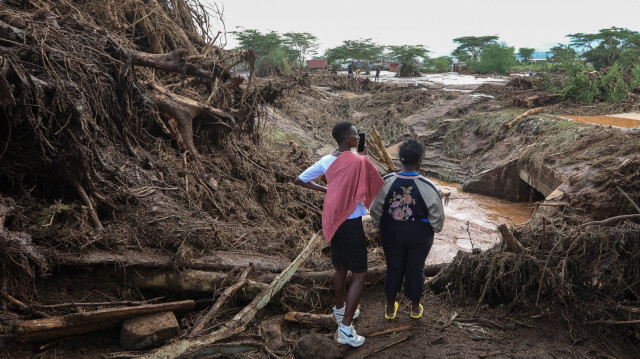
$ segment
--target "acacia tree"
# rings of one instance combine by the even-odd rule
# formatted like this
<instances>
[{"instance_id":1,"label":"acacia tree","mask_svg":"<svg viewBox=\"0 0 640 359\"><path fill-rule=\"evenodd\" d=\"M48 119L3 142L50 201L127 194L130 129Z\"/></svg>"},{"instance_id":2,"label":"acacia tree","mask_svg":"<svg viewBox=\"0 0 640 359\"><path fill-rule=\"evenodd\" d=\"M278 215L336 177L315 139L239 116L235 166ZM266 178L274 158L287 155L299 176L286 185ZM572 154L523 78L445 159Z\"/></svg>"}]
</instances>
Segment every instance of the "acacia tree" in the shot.
<instances>
[{"instance_id":1,"label":"acacia tree","mask_svg":"<svg viewBox=\"0 0 640 359\"><path fill-rule=\"evenodd\" d=\"M518 54L522 59L522 61L526 62L530 60L532 57L535 50L534 48L519 48Z\"/></svg>"},{"instance_id":2,"label":"acacia tree","mask_svg":"<svg viewBox=\"0 0 640 359\"><path fill-rule=\"evenodd\" d=\"M389 56L400 64L400 71L399 75L402 77L419 76L420 74L418 63L419 59L427 60L429 51L422 45L402 45L400 46L388 46L389 52Z\"/></svg>"},{"instance_id":3,"label":"acacia tree","mask_svg":"<svg viewBox=\"0 0 640 359\"><path fill-rule=\"evenodd\" d=\"M592 34L579 33L567 35L571 40L571 45L583 51L582 56L589 62L591 62L596 69L613 65L625 51L630 51L637 52L640 41L640 33L624 28L613 27L605 29L601 29L598 33Z\"/></svg>"},{"instance_id":4,"label":"acacia tree","mask_svg":"<svg viewBox=\"0 0 640 359\"><path fill-rule=\"evenodd\" d=\"M495 72L503 74L507 74L509 70L515 65L515 51L514 47L510 47L503 43L497 43L495 44L487 44L479 55L479 60L470 62L469 66L475 71L480 73Z\"/></svg>"},{"instance_id":5,"label":"acacia tree","mask_svg":"<svg viewBox=\"0 0 640 359\"><path fill-rule=\"evenodd\" d=\"M558 44L550 49L551 56L550 58L553 62L557 63L572 62L576 59L577 54L575 50L569 45Z\"/></svg>"},{"instance_id":6,"label":"acacia tree","mask_svg":"<svg viewBox=\"0 0 640 359\"><path fill-rule=\"evenodd\" d=\"M496 43L499 37L497 36L482 36L478 37L474 36L466 36L453 39L453 42L459 44L457 48L453 50L452 55L461 61L477 60L480 54L483 49L487 44Z\"/></svg>"},{"instance_id":7,"label":"acacia tree","mask_svg":"<svg viewBox=\"0 0 640 359\"><path fill-rule=\"evenodd\" d=\"M357 60L372 61L381 57L385 47L377 44L371 39L361 39L359 40L345 40L342 45L332 48L326 50L325 55L330 62L334 63L339 60Z\"/></svg>"},{"instance_id":8,"label":"acacia tree","mask_svg":"<svg viewBox=\"0 0 640 359\"><path fill-rule=\"evenodd\" d=\"M303 33L290 32L283 34L283 45L287 48L293 52L297 54L297 58L300 67L304 67L304 63L307 57L308 56L312 56L316 54L318 49L317 37L309 33Z\"/></svg>"},{"instance_id":9,"label":"acacia tree","mask_svg":"<svg viewBox=\"0 0 640 359\"><path fill-rule=\"evenodd\" d=\"M240 44L240 49L254 49L258 56L255 62L256 74L260 76L264 76L270 73L276 73L285 69L289 63L297 59L296 53L283 45L283 40L277 32L273 31L264 34L254 29L244 29L246 30L232 32Z\"/></svg>"}]
</instances>

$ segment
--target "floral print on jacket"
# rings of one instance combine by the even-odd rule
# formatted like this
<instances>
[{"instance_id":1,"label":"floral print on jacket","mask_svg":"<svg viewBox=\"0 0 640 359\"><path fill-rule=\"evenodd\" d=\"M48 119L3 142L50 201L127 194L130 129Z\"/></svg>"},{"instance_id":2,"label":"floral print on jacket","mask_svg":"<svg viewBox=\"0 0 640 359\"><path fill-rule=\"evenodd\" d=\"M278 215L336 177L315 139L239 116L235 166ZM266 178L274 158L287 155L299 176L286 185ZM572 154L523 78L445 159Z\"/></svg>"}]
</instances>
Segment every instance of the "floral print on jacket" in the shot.
<instances>
[{"instance_id":1,"label":"floral print on jacket","mask_svg":"<svg viewBox=\"0 0 640 359\"><path fill-rule=\"evenodd\" d=\"M395 221L408 221L412 217L413 211L411 207L415 205L416 201L412 196L411 193L413 189L413 185L408 187L400 187L404 193L399 194L394 191L393 194L389 200L389 213Z\"/></svg>"}]
</instances>

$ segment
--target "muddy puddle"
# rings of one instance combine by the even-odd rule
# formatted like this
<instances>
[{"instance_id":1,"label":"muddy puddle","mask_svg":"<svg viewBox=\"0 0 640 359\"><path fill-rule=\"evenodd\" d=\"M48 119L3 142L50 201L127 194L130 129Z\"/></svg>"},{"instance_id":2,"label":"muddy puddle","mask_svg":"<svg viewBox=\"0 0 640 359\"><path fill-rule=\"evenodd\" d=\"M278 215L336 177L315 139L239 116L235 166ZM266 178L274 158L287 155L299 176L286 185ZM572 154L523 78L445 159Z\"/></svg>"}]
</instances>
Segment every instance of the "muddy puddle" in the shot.
<instances>
[{"instance_id":1,"label":"muddy puddle","mask_svg":"<svg viewBox=\"0 0 640 359\"><path fill-rule=\"evenodd\" d=\"M470 251L474 248L479 248L484 251L501 242L496 227L500 224L504 223L510 226L524 224L530 219L536 208L533 203L525 202L511 202L497 198L460 191L458 184L446 183L431 179L441 191L450 193L449 200L445 208L446 221L442 232L436 234L434 244L427 259L427 264L434 264L446 262L450 262L459 250Z\"/></svg>"},{"instance_id":2,"label":"muddy puddle","mask_svg":"<svg viewBox=\"0 0 640 359\"><path fill-rule=\"evenodd\" d=\"M625 114L620 114L600 116L557 116L557 117L583 123L598 124L598 125L613 126L623 128L640 128L640 113L627 113Z\"/></svg>"},{"instance_id":3,"label":"muddy puddle","mask_svg":"<svg viewBox=\"0 0 640 359\"><path fill-rule=\"evenodd\" d=\"M481 85L486 83L503 84L507 82L509 78L505 76L477 76L461 74L454 72L427 74L415 77L396 77L396 72L386 71L380 71L379 82L383 82L419 86L429 89L450 91L469 92L473 91ZM375 81L375 71L372 71L367 75L363 73L357 77L368 77L370 81ZM338 73L347 76L347 71L343 71Z\"/></svg>"}]
</instances>

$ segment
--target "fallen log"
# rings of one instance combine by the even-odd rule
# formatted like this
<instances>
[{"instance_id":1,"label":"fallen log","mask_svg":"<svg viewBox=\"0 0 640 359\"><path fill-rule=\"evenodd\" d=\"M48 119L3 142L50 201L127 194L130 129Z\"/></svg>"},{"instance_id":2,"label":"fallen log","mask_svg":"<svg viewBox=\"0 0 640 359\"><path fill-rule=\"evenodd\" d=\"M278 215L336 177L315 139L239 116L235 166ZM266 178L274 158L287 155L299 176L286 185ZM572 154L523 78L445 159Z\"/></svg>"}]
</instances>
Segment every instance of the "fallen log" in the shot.
<instances>
[{"instance_id":1,"label":"fallen log","mask_svg":"<svg viewBox=\"0 0 640 359\"><path fill-rule=\"evenodd\" d=\"M505 243L508 250L516 253L520 253L524 251L524 247L518 242L505 224L498 225L498 229Z\"/></svg>"},{"instance_id":2,"label":"fallen log","mask_svg":"<svg viewBox=\"0 0 640 359\"><path fill-rule=\"evenodd\" d=\"M213 293L219 288L223 280L227 278L228 273L212 272L197 270L184 270L179 272L173 271L159 272L148 273L137 271L129 280L132 285L141 289L152 289L165 290L179 292L196 292ZM246 280L242 290L247 298L252 299L268 286L268 284L251 280Z\"/></svg>"},{"instance_id":3,"label":"fallen log","mask_svg":"<svg viewBox=\"0 0 640 359\"><path fill-rule=\"evenodd\" d=\"M151 304L132 307L116 308L110 308L91 312L75 313L59 317L46 318L19 322L14 326L13 331L14 336L18 342L24 343L48 340L52 339L80 334L102 329L107 328L120 322L125 319L147 314L170 311L186 311L194 308L195 304L192 300L158 304Z\"/></svg>"},{"instance_id":4,"label":"fallen log","mask_svg":"<svg viewBox=\"0 0 640 359\"><path fill-rule=\"evenodd\" d=\"M102 251L95 251L84 253L64 253L53 250L46 256L55 260L59 266L93 266L98 265L145 268L172 268L174 255L165 251L146 249L144 255L135 250L124 251L117 253ZM257 272L280 272L288 265L277 258L258 254L221 251L216 251L201 257L195 258L186 264L184 268L211 270L229 271L237 267L245 267L252 264Z\"/></svg>"},{"instance_id":5,"label":"fallen log","mask_svg":"<svg viewBox=\"0 0 640 359\"><path fill-rule=\"evenodd\" d=\"M210 347L220 340L225 339L244 330L246 325L250 322L259 310L268 304L271 299L289 280L304 261L322 241L318 239L320 237L314 234L305 247L294 261L281 273L274 279L267 289L266 289L241 311L230 321L224 324L221 328L210 334L199 338L194 338L177 341L146 354L140 357L147 359L157 359L187 357L194 358L207 356L211 354Z\"/></svg>"},{"instance_id":6,"label":"fallen log","mask_svg":"<svg viewBox=\"0 0 640 359\"><path fill-rule=\"evenodd\" d=\"M335 274L335 270L326 270L328 271L308 272L299 272L294 275L291 281L294 283L305 284L311 283L317 285L323 285L332 283ZM377 266L369 268L367 272L366 282L373 283L383 282L386 272L386 266ZM438 264L425 266L425 276L430 277L434 276L442 269L448 265L448 263L442 263ZM257 278L258 281L263 282L268 281L273 277L273 273L264 273ZM349 272L349 277L352 275Z\"/></svg>"},{"instance_id":7,"label":"fallen log","mask_svg":"<svg viewBox=\"0 0 640 359\"><path fill-rule=\"evenodd\" d=\"M29 306L34 308L47 309L76 308L81 307L92 307L125 306L136 306L148 304L158 301L163 297L157 297L144 301L124 301L102 302L80 302L66 303L46 305L36 304L30 304Z\"/></svg>"},{"instance_id":8,"label":"fallen log","mask_svg":"<svg viewBox=\"0 0 640 359\"><path fill-rule=\"evenodd\" d=\"M284 317L285 321L292 322L309 325L321 327L331 330L335 330L337 326L333 314L320 314L308 313L291 311L286 313Z\"/></svg>"},{"instance_id":9,"label":"fallen log","mask_svg":"<svg viewBox=\"0 0 640 359\"><path fill-rule=\"evenodd\" d=\"M516 117L516 118L509 122L504 125L505 127L510 129L512 126L522 119L528 116L539 113L543 111L543 107L538 107L527 111Z\"/></svg>"},{"instance_id":10,"label":"fallen log","mask_svg":"<svg viewBox=\"0 0 640 359\"><path fill-rule=\"evenodd\" d=\"M140 289L154 289L181 292L186 291L212 293L219 288L223 280L227 277L228 273L214 272L199 270L166 271L158 272L147 272L138 270L129 280L130 284ZM297 271L291 279L291 283L321 285L329 285L333 280L335 270L325 271ZM265 284L275 279L276 273L262 273L254 280L248 279L243 288L244 298L253 298L269 285ZM368 269L366 281L370 283L378 283L384 281L386 266L376 266ZM425 276L433 277L448 263L425 266ZM199 259L197 263L205 262L205 259Z\"/></svg>"},{"instance_id":11,"label":"fallen log","mask_svg":"<svg viewBox=\"0 0 640 359\"><path fill-rule=\"evenodd\" d=\"M640 214L633 214L631 215L623 215L619 216L611 217L607 219L599 221L595 221L589 222L579 225L580 229L585 227L594 225L603 226L614 224L616 224L621 221L628 219L631 219L640 218Z\"/></svg>"}]
</instances>

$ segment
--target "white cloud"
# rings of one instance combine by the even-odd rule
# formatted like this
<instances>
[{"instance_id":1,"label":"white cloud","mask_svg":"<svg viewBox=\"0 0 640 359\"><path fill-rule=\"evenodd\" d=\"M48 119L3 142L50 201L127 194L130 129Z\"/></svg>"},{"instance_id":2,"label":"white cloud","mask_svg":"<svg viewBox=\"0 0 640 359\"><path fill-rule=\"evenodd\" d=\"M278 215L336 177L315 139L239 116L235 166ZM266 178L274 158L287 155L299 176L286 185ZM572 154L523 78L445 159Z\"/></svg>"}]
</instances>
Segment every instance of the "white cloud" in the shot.
<instances>
[{"instance_id":1,"label":"white cloud","mask_svg":"<svg viewBox=\"0 0 640 359\"><path fill-rule=\"evenodd\" d=\"M309 32L319 39L320 51L340 45L343 40L370 38L381 44L387 45L422 44L431 50L433 56L449 54L455 47L453 38L467 36L500 35L500 40L515 48L530 47L543 51L558 43L568 43L567 34L578 33L595 33L600 29L616 26L638 31L637 15L640 11L640 1L610 0L605 2L548 0L510 1L505 0L489 1L466 0L450 1L433 1L331 0L312 1L268 0L204 0L224 8L224 17L227 31L233 31L239 27L255 29L260 31L295 32ZM234 46L233 36L229 35L229 46Z\"/></svg>"}]
</instances>

